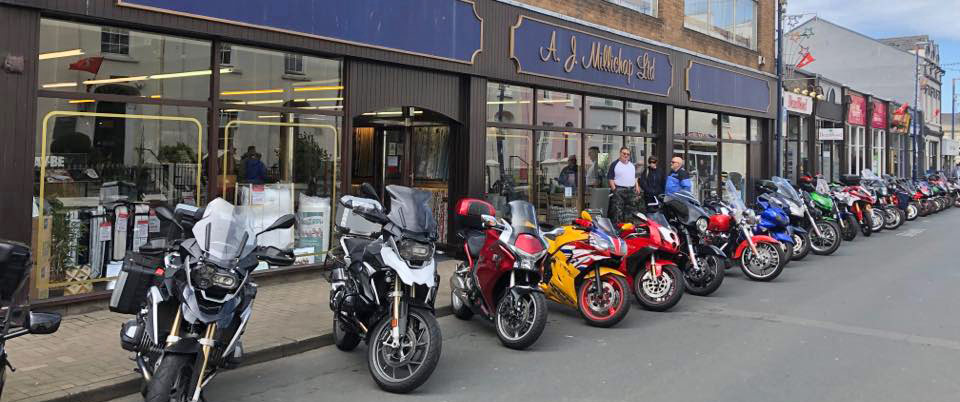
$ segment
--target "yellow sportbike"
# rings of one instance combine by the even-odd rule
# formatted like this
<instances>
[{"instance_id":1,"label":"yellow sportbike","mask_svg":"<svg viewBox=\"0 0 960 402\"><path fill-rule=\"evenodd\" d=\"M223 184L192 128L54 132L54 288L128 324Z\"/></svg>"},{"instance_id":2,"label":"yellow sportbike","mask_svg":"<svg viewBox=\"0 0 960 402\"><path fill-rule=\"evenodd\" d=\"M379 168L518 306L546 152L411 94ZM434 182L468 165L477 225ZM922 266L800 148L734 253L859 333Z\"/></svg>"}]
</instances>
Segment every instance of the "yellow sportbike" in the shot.
<instances>
[{"instance_id":1,"label":"yellow sportbike","mask_svg":"<svg viewBox=\"0 0 960 402\"><path fill-rule=\"evenodd\" d=\"M589 325L600 327L611 327L621 321L629 310L630 304L628 300L629 286L623 273L616 269L627 250L626 242L618 237L609 219L602 217L593 218L585 211L571 225L556 229L546 234L549 256L545 264L545 281L541 284L541 288L548 299L577 309Z\"/></svg>"}]
</instances>

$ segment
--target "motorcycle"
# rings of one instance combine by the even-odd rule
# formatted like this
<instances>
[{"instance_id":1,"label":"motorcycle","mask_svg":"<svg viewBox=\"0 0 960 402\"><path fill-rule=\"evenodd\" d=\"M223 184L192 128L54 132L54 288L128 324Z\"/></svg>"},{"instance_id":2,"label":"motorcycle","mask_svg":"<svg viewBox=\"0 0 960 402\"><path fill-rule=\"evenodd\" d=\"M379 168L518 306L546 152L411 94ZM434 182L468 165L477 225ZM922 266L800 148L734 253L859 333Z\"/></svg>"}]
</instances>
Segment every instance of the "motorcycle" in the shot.
<instances>
[{"instance_id":1,"label":"motorcycle","mask_svg":"<svg viewBox=\"0 0 960 402\"><path fill-rule=\"evenodd\" d=\"M464 228L458 234L464 241L464 250L467 260L459 265L450 280L452 311L457 318L469 320L475 313L494 322L498 338L504 346L514 349L524 349L535 343L544 330L547 319L546 299L540 287L542 276L542 264L547 252L546 242L542 237L533 205L525 201L511 201L508 205L507 219L498 219L492 204L476 199L461 199L456 207L457 216Z\"/></svg>"},{"instance_id":2,"label":"motorcycle","mask_svg":"<svg viewBox=\"0 0 960 402\"><path fill-rule=\"evenodd\" d=\"M394 393L407 393L422 385L432 374L440 358L442 342L440 329L435 318L435 299L439 278L434 257L437 234L437 223L428 205L432 196L431 192L395 185L386 186L385 191L389 198L389 212L384 212L378 195L369 183L364 183L360 189L365 198L345 196L339 200L337 228L341 235L339 248L328 256L331 269L328 279L331 284L330 307L334 314L333 333L336 346L343 351L354 350L362 339L369 345L367 357L370 374L380 389Z\"/></svg>"},{"instance_id":3,"label":"motorcycle","mask_svg":"<svg viewBox=\"0 0 960 402\"><path fill-rule=\"evenodd\" d=\"M771 281L777 278L783 271L786 254L779 241L770 236L754 234L753 227L760 222L754 211L747 208L739 192L731 180L726 179L722 201L713 202L713 206L718 213L709 217L707 242L716 246L738 264L746 277L756 281Z\"/></svg>"},{"instance_id":4,"label":"motorcycle","mask_svg":"<svg viewBox=\"0 0 960 402\"><path fill-rule=\"evenodd\" d=\"M874 173L869 169L865 169L860 173L863 180L863 185L870 190L875 197L876 201L874 208L875 214L880 216L879 223L876 219L873 225L881 227L879 229L893 230L900 227L904 220L900 210L896 205L896 200L892 199L885 181ZM875 226L874 231L879 231Z\"/></svg>"},{"instance_id":5,"label":"motorcycle","mask_svg":"<svg viewBox=\"0 0 960 402\"><path fill-rule=\"evenodd\" d=\"M684 276L686 291L694 295L705 296L713 293L719 288L723 281L726 256L718 247L708 244L704 241L708 231L710 215L689 191L680 191L669 195L657 196L656 203L671 227L679 233L680 244L677 261L680 266Z\"/></svg>"},{"instance_id":6,"label":"motorcycle","mask_svg":"<svg viewBox=\"0 0 960 402\"><path fill-rule=\"evenodd\" d=\"M760 180L755 185L758 194L757 201L757 207L759 211L759 220L756 225L757 233L768 235L779 242L785 254L785 258L781 265L785 265L793 259L797 238L793 235L798 232L801 236L806 234L805 230L790 225L790 215L785 211L791 207L784 197L778 193L777 185L768 180Z\"/></svg>"},{"instance_id":7,"label":"motorcycle","mask_svg":"<svg viewBox=\"0 0 960 402\"><path fill-rule=\"evenodd\" d=\"M625 274L637 300L644 309L652 311L667 311L679 302L685 290L685 285L682 272L676 263L680 242L679 238L661 213L655 212L648 215L641 213L635 213L636 223L625 223L620 226L620 237L627 242L627 255L622 259L618 269Z\"/></svg>"},{"instance_id":8,"label":"motorcycle","mask_svg":"<svg viewBox=\"0 0 960 402\"><path fill-rule=\"evenodd\" d=\"M859 229L852 229L849 222L852 218L849 213L841 211L834 199L831 195L829 186L824 178L818 176L814 182L814 177L804 176L800 178L799 182L803 197L809 209L820 215L820 219L832 223L840 236L840 240L824 250L820 250L820 245L815 242L812 244L814 253L820 255L829 255L836 251L843 240L852 240ZM850 232L854 235L849 239L847 237Z\"/></svg>"},{"instance_id":9,"label":"motorcycle","mask_svg":"<svg viewBox=\"0 0 960 402\"><path fill-rule=\"evenodd\" d=\"M120 338L122 348L133 353L137 368L144 380L141 392L147 401L199 401L203 390L220 370L235 366L242 355L241 337L250 319L257 288L249 276L261 261L280 266L294 264L293 251L256 245L259 235L275 230L291 228L295 222L294 215L284 215L264 230L253 235L245 225L244 210L218 198L202 209L202 217L193 224L189 239L184 221L191 221L182 214L180 219L166 207L156 208L158 217L176 226L183 235L161 246L156 242L145 245L137 252L128 252L110 302L110 310L136 316L122 324ZM184 205L177 210L201 211Z\"/></svg>"},{"instance_id":10,"label":"motorcycle","mask_svg":"<svg viewBox=\"0 0 960 402\"><path fill-rule=\"evenodd\" d=\"M11 372L17 371L8 360L6 349L6 341L30 334L39 335L52 334L58 330L61 322L61 315L54 313L31 312L26 306L25 290L32 267L30 246L17 242L0 240L0 398L2 398L7 369L10 368Z\"/></svg>"},{"instance_id":11,"label":"motorcycle","mask_svg":"<svg viewBox=\"0 0 960 402\"><path fill-rule=\"evenodd\" d=\"M627 251L626 241L616 236L617 232L608 218L602 217L593 218L587 211L582 211L581 216L571 224L545 234L547 242L548 255L544 267L544 281L540 286L549 300L577 309L588 325L599 327L610 327L620 322L628 313L630 304L627 300L629 287L625 274L617 269Z\"/></svg>"},{"instance_id":12,"label":"motorcycle","mask_svg":"<svg viewBox=\"0 0 960 402\"><path fill-rule=\"evenodd\" d=\"M806 239L801 238L794 241L806 240L809 244L807 252L812 252L818 255L830 255L838 249L842 241L841 228L834 222L823 218L823 214L807 193L802 194L788 181L781 177L773 177L772 181L778 186L778 192L790 201L791 220L793 225L804 229L807 233ZM796 260L804 257L802 253L798 258L795 253Z\"/></svg>"},{"instance_id":13,"label":"motorcycle","mask_svg":"<svg viewBox=\"0 0 960 402\"><path fill-rule=\"evenodd\" d=\"M845 174L840 176L841 183L845 186L839 190L850 197L846 197L848 207L857 219L859 225L864 236L869 237L875 230L876 225L875 218L882 219L880 215L874 212L873 205L876 201L872 194L865 188L861 184L861 179L859 175Z\"/></svg>"},{"instance_id":14,"label":"motorcycle","mask_svg":"<svg viewBox=\"0 0 960 402\"><path fill-rule=\"evenodd\" d=\"M905 214L905 219L908 221L914 221L920 214L921 207L920 204L920 200L922 196L913 181L905 179L893 179L894 187L896 188L896 192L901 201L901 206L904 210Z\"/></svg>"}]
</instances>

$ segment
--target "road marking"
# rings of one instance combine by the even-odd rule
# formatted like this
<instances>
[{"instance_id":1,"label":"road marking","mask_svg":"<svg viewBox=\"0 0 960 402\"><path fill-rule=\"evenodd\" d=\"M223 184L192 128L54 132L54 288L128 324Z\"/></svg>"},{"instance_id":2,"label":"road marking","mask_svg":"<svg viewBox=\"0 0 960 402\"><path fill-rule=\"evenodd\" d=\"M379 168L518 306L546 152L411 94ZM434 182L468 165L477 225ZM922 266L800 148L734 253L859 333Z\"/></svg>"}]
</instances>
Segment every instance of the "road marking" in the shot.
<instances>
[{"instance_id":1,"label":"road marking","mask_svg":"<svg viewBox=\"0 0 960 402\"><path fill-rule=\"evenodd\" d=\"M946 339L936 338L876 329L841 324L832 322L808 319L772 313L766 313L729 309L719 306L710 306L703 310L680 314L702 315L704 316L715 315L764 321L776 323L790 324L805 327L816 328L854 335L859 335L922 346L931 346L960 351L960 342Z\"/></svg>"},{"instance_id":2,"label":"road marking","mask_svg":"<svg viewBox=\"0 0 960 402\"><path fill-rule=\"evenodd\" d=\"M911 229L904 231L897 234L897 236L908 237L915 237L923 233L927 229Z\"/></svg>"}]
</instances>

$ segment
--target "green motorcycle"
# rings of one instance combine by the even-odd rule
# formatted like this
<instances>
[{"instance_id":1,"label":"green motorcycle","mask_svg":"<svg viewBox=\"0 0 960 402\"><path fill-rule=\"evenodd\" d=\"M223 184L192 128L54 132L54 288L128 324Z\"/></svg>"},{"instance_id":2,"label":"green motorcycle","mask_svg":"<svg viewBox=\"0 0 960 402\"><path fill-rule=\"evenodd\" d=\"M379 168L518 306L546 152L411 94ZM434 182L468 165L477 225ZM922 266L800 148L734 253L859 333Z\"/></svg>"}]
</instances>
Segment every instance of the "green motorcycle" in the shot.
<instances>
[{"instance_id":1,"label":"green motorcycle","mask_svg":"<svg viewBox=\"0 0 960 402\"><path fill-rule=\"evenodd\" d=\"M834 253L840 246L847 223L841 216L840 211L833 199L826 181L822 178L817 178L815 186L813 177L805 176L799 179L800 187L804 193L803 197L808 206L811 216L819 229L812 232L819 235L812 235L810 239L812 253L819 255L829 255Z\"/></svg>"}]
</instances>

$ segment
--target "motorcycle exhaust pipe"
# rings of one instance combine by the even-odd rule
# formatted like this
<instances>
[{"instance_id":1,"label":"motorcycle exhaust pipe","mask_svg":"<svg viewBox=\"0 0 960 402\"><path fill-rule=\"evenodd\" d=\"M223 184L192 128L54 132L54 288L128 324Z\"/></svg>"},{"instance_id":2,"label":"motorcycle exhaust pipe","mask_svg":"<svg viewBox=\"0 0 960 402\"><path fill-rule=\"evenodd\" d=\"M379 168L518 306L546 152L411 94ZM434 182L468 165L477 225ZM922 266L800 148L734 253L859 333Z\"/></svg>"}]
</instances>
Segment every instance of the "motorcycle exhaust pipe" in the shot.
<instances>
[{"instance_id":1,"label":"motorcycle exhaust pipe","mask_svg":"<svg viewBox=\"0 0 960 402\"><path fill-rule=\"evenodd\" d=\"M137 354L135 361L137 366L140 371L145 382L149 383L152 378L152 373L151 373L141 355Z\"/></svg>"}]
</instances>

